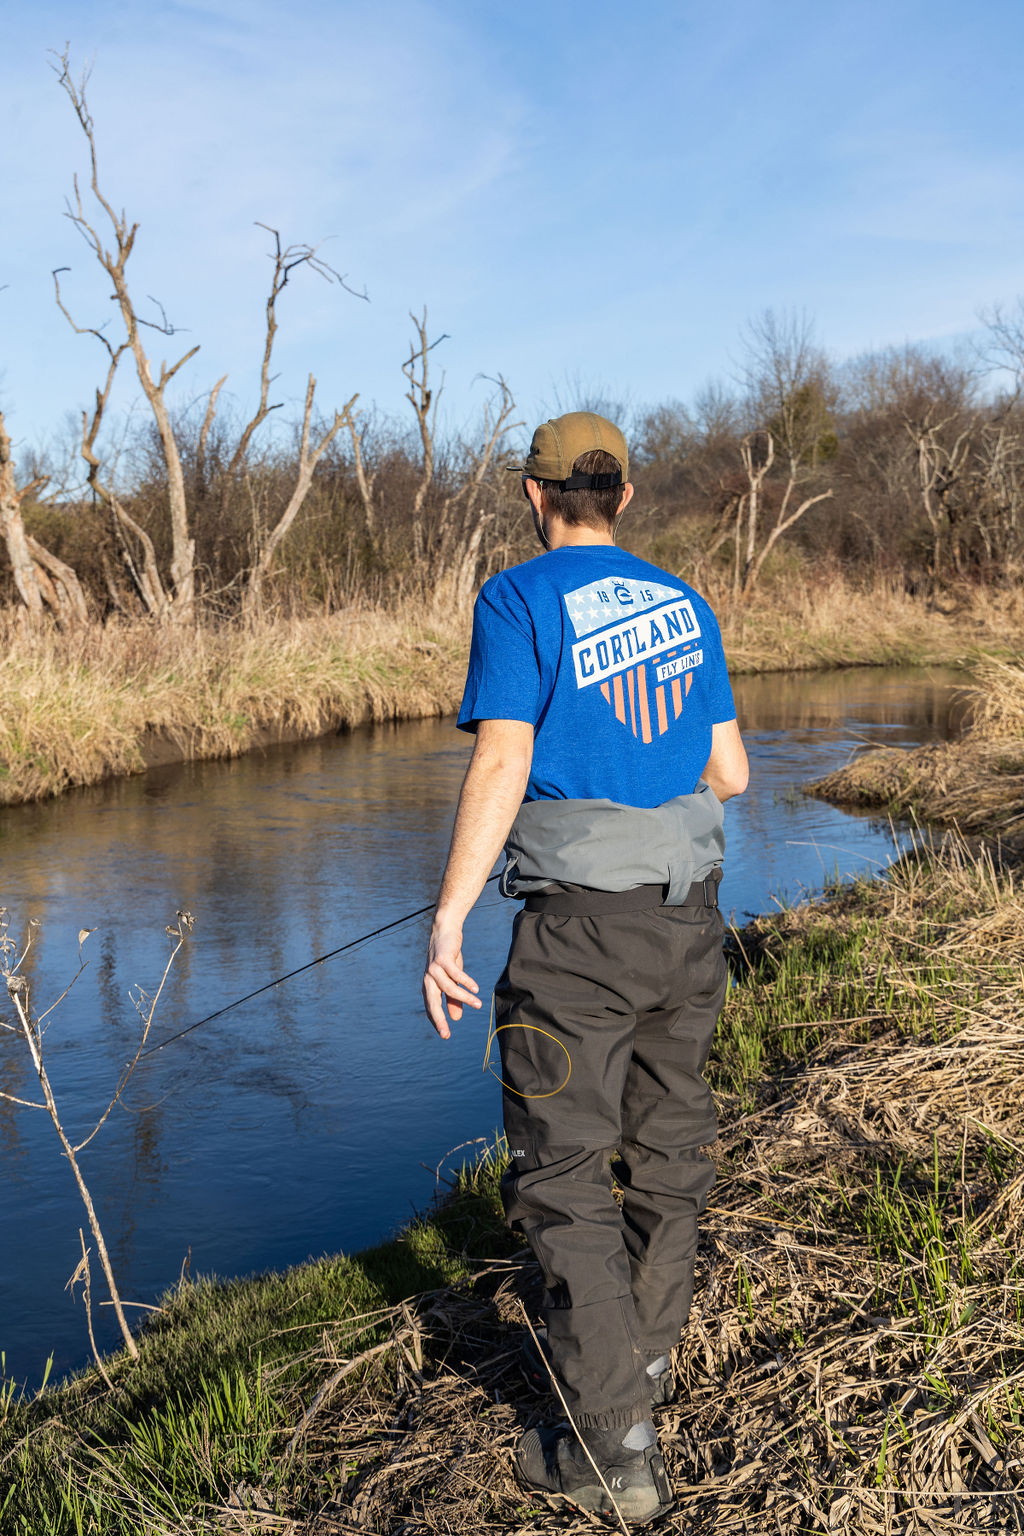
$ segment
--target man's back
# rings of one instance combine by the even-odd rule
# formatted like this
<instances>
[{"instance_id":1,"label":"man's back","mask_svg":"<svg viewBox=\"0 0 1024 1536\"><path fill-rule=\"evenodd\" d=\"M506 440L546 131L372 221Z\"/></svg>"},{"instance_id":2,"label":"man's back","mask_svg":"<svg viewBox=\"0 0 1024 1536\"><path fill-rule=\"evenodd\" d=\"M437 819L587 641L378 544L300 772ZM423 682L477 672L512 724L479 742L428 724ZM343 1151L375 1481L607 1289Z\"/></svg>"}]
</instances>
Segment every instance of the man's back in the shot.
<instances>
[{"instance_id":1,"label":"man's back","mask_svg":"<svg viewBox=\"0 0 1024 1536\"><path fill-rule=\"evenodd\" d=\"M681 579L611 544L562 546L490 579L478 597L468 678L458 725L471 731L483 719L519 719L534 726L533 761L526 799L607 799L626 805L650 807L692 792L711 752L713 726L736 716L717 623L709 605Z\"/></svg>"}]
</instances>

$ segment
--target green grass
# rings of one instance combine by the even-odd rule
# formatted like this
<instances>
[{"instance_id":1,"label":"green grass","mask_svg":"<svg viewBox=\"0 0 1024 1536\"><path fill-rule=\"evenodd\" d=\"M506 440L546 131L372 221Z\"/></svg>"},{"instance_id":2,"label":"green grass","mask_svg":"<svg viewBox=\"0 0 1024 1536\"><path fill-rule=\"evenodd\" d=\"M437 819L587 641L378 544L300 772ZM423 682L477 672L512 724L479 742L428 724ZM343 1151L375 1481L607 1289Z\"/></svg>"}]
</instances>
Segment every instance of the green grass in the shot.
<instances>
[{"instance_id":1,"label":"green grass","mask_svg":"<svg viewBox=\"0 0 1024 1536\"><path fill-rule=\"evenodd\" d=\"M498 1193L499 1163L493 1156L463 1170L448 1201L413 1223L396 1239L354 1255L325 1258L278 1273L227 1282L204 1280L184 1284L164 1299L163 1309L139 1337L141 1359L134 1367L124 1353L107 1362L117 1390L106 1392L95 1368L29 1402L19 1401L9 1380L0 1389L0 1528L6 1536L123 1536L180 1528L194 1510L223 1499L240 1483L273 1495L290 1474L278 1455L296 1420L314 1356L327 1340L336 1355L355 1356L390 1336L393 1308L409 1297L454 1286L470 1274L479 1254L509 1252L517 1245L503 1227Z\"/></svg>"}]
</instances>

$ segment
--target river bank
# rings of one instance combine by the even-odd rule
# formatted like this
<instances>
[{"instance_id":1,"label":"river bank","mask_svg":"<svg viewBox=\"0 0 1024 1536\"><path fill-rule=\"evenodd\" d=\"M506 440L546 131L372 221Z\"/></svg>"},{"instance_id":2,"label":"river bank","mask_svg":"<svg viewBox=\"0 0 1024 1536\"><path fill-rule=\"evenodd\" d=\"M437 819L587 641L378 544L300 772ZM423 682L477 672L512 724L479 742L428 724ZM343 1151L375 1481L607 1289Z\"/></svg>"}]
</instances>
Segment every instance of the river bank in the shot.
<instances>
[{"instance_id":1,"label":"river bank","mask_svg":"<svg viewBox=\"0 0 1024 1536\"><path fill-rule=\"evenodd\" d=\"M25 802L170 762L230 757L280 741L305 739L375 721L432 717L453 712L461 695L469 638L469 614L455 616L438 600L428 603L405 602L390 609L356 608L326 616L184 630L117 623L64 634L26 632L10 619L0 634L5 708L0 714L0 805ZM1004 653L1010 636L1024 634L1024 609L1018 594L969 589L937 606L881 584L875 589L856 588L833 576L788 584L737 613L723 607L723 634L735 674L862 665L960 664L986 652Z\"/></svg>"},{"instance_id":2,"label":"river bank","mask_svg":"<svg viewBox=\"0 0 1024 1536\"><path fill-rule=\"evenodd\" d=\"M952 836L905 859L880 880L858 882L746 926L731 945L736 976L710 1066L722 1118L717 1181L701 1237L695 1310L675 1363L681 1401L660 1414L661 1435L680 1506L665 1528L698 1536L759 1530L862 1533L1009 1529L1024 1458L1024 1313L1021 1296L1024 1220L1023 1001L1018 980L1024 904L1010 870ZM466 1171L451 1201L382 1247L228 1285L182 1282L142 1333L140 1363L110 1359L111 1392L94 1370L31 1404L0 1403L0 1526L18 1535L277 1531L307 1536L359 1531L484 1533L564 1530L564 1519L515 1488L508 1452L523 1427L545 1411L517 1372L517 1331L537 1298L537 1272L499 1224L494 1157Z\"/></svg>"},{"instance_id":3,"label":"river bank","mask_svg":"<svg viewBox=\"0 0 1024 1536\"><path fill-rule=\"evenodd\" d=\"M927 822L956 826L966 833L984 833L1024 844L1024 657L1005 661L990 659L979 664L965 698L967 717L959 740L932 744L909 751L886 749L861 753L849 764L810 785L812 792L836 804L883 808L893 816L912 816Z\"/></svg>"}]
</instances>

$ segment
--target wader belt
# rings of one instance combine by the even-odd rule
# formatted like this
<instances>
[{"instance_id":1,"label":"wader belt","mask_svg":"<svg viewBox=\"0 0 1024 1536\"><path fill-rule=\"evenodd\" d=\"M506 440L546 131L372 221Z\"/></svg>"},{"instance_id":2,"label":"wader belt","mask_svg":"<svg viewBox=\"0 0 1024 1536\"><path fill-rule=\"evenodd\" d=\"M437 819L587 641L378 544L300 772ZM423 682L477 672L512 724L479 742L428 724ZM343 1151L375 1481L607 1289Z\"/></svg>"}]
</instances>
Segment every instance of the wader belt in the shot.
<instances>
[{"instance_id":1,"label":"wader belt","mask_svg":"<svg viewBox=\"0 0 1024 1536\"><path fill-rule=\"evenodd\" d=\"M621 891L610 891L564 886L545 892L535 892L526 896L524 911L561 916L594 916L655 908L665 905L669 889L667 884L648 884ZM676 904L685 907L718 909L717 887L722 875L716 870L703 879L692 884L683 903Z\"/></svg>"}]
</instances>

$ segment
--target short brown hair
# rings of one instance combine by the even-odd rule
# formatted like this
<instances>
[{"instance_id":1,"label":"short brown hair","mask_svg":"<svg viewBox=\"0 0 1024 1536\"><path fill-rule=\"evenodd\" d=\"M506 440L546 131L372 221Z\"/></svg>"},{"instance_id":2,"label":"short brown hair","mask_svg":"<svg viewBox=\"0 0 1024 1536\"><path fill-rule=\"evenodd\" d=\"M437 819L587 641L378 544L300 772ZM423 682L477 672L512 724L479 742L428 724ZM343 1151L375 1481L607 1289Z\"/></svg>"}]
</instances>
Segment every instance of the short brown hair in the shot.
<instances>
[{"instance_id":1,"label":"short brown hair","mask_svg":"<svg viewBox=\"0 0 1024 1536\"><path fill-rule=\"evenodd\" d=\"M624 489L621 483L604 489L583 488L566 490L560 481L538 480L545 492L548 510L570 526L586 526L602 532L612 530ZM572 465L572 473L596 475L607 474L621 474L621 465L613 455L602 449L591 449L577 458Z\"/></svg>"}]
</instances>

